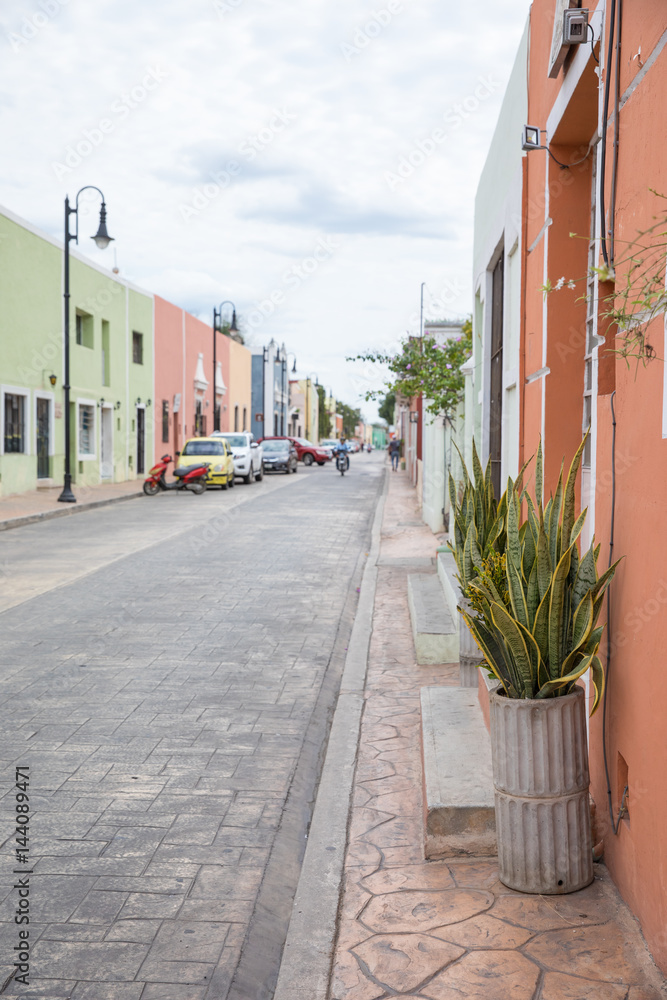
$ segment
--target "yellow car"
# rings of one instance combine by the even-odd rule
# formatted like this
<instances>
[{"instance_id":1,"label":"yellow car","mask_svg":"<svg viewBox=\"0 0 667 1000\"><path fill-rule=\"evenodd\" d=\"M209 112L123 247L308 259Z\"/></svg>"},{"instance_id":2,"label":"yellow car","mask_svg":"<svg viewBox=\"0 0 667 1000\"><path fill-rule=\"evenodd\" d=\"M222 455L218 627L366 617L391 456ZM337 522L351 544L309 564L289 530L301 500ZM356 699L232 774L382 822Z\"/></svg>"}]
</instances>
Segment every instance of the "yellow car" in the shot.
<instances>
[{"instance_id":1,"label":"yellow car","mask_svg":"<svg viewBox=\"0 0 667 1000\"><path fill-rule=\"evenodd\" d=\"M189 439L185 443L178 459L178 467L184 467L203 462L210 463L209 472L207 478L207 486L220 486L223 490L234 487L234 462L232 453L227 440L221 437L198 437Z\"/></svg>"}]
</instances>

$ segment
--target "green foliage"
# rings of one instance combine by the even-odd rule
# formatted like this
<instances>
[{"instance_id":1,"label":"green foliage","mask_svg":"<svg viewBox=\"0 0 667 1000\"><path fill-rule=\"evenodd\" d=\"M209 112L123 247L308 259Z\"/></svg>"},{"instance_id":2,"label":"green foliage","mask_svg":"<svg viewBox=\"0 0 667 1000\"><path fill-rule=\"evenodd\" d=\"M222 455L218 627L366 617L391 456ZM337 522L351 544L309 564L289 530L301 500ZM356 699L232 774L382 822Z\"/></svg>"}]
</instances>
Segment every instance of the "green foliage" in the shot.
<instances>
[{"instance_id":1,"label":"green foliage","mask_svg":"<svg viewBox=\"0 0 667 1000\"><path fill-rule=\"evenodd\" d=\"M453 521L454 545L449 545L457 564L459 584L465 597L470 598L470 584L478 575L484 561L495 551L502 554L505 549L505 529L506 495L501 498L500 504L496 501L491 480L491 460L487 462L486 470L483 471L473 439L473 479L469 474L462 456L463 481L459 492L451 473L449 477L449 491Z\"/></svg>"},{"instance_id":2,"label":"green foliage","mask_svg":"<svg viewBox=\"0 0 667 1000\"><path fill-rule=\"evenodd\" d=\"M316 386L318 394L318 417L319 439L331 438L331 418L326 408L325 402L326 396L326 389L322 386L318 384Z\"/></svg>"},{"instance_id":3,"label":"green foliage","mask_svg":"<svg viewBox=\"0 0 667 1000\"><path fill-rule=\"evenodd\" d=\"M346 437L354 437L355 430L361 419L361 411L357 408L353 408L337 399L336 404L336 412L342 416L343 420L343 432Z\"/></svg>"},{"instance_id":4,"label":"green foliage","mask_svg":"<svg viewBox=\"0 0 667 1000\"><path fill-rule=\"evenodd\" d=\"M600 290L601 316L616 327L615 347L605 349L624 359L629 366L631 360L644 366L659 356L648 338L649 327L653 320L667 311L667 290L665 284L665 256L667 252L667 211L663 210L653 217L655 223L638 233L632 241L615 240L622 248L621 255L614 260L611 269L605 265L590 268L590 276L596 275L600 283L613 283L613 291L606 295ZM574 289L578 286L585 289L587 278L568 279L562 277L554 284L550 279L541 287L545 297L564 288ZM589 241L589 237L570 232L570 237ZM651 190L652 195L664 200L665 196ZM586 299L585 291L581 298Z\"/></svg>"},{"instance_id":5,"label":"green foliage","mask_svg":"<svg viewBox=\"0 0 667 1000\"><path fill-rule=\"evenodd\" d=\"M394 421L396 396L395 392L389 391L383 398L378 409L378 414L381 420L382 419L389 425L393 425Z\"/></svg>"},{"instance_id":6,"label":"green foliage","mask_svg":"<svg viewBox=\"0 0 667 1000\"><path fill-rule=\"evenodd\" d=\"M573 460L564 485L562 468L555 494L544 508L539 494L534 501L520 485L509 480L506 495L506 533L504 579L499 578L497 553L484 558L471 549L479 575L469 583L474 614L462 613L491 670L510 698L546 698L567 694L582 675L590 668L595 695L592 711L596 709L603 690L604 676L598 653L603 627L596 624L605 594L618 562L598 577L597 562L599 547L593 544L581 559L578 542L586 511L575 518L575 482L585 441L585 437ZM537 457L536 483L542 482L542 454L540 445ZM520 523L522 500L527 504L527 519Z\"/></svg>"},{"instance_id":7,"label":"green foliage","mask_svg":"<svg viewBox=\"0 0 667 1000\"><path fill-rule=\"evenodd\" d=\"M463 325L462 335L439 344L432 336L409 337L403 342L401 352L392 356L378 351L357 355L346 360L369 361L386 365L392 376L386 383L386 390L369 390L365 395L366 400L376 400L387 396L387 391L408 398L422 394L427 401L427 411L432 414L453 413L463 396L464 378L459 369L472 354L472 324L469 318Z\"/></svg>"}]
</instances>

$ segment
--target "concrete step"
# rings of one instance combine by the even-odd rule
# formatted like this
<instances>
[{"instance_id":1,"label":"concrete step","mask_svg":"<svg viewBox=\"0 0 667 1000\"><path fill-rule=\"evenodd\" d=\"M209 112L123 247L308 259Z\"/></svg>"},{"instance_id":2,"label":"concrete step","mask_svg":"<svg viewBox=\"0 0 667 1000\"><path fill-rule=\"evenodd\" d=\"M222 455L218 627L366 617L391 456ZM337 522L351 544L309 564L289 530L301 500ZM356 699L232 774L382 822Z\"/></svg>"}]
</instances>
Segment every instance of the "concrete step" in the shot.
<instances>
[{"instance_id":1,"label":"concrete step","mask_svg":"<svg viewBox=\"0 0 667 1000\"><path fill-rule=\"evenodd\" d=\"M454 557L451 552L439 552L437 555L437 572L442 588L445 600L452 616L455 622L459 617L457 607L460 602L460 590L458 582L456 578L457 569Z\"/></svg>"},{"instance_id":2,"label":"concrete step","mask_svg":"<svg viewBox=\"0 0 667 1000\"><path fill-rule=\"evenodd\" d=\"M490 740L482 715L475 691L459 687L433 686L421 688L422 742L425 827L425 855L427 859L466 855L494 855L496 851L495 814Z\"/></svg>"},{"instance_id":3,"label":"concrete step","mask_svg":"<svg viewBox=\"0 0 667 1000\"><path fill-rule=\"evenodd\" d=\"M454 620L444 599L441 585L437 574L410 574L408 578L408 598L417 663L424 665L458 662L459 652L458 622Z\"/></svg>"}]
</instances>

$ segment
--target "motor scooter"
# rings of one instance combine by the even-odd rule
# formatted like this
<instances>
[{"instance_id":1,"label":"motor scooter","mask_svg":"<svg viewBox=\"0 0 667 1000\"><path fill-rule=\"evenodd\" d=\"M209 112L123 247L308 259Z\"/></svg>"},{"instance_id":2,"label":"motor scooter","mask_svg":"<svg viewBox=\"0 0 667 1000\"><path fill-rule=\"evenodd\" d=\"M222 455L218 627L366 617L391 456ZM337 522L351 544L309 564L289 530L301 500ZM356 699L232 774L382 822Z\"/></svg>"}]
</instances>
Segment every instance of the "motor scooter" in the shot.
<instances>
[{"instance_id":1,"label":"motor scooter","mask_svg":"<svg viewBox=\"0 0 667 1000\"><path fill-rule=\"evenodd\" d=\"M345 473L349 468L349 458L347 452L340 450L336 452L336 468L340 472L343 477Z\"/></svg>"},{"instance_id":2,"label":"motor scooter","mask_svg":"<svg viewBox=\"0 0 667 1000\"><path fill-rule=\"evenodd\" d=\"M176 479L168 482L165 477L167 468L172 459L171 455L165 454L161 459L150 471L143 485L144 493L149 496L155 496L160 490L164 491L186 489L199 495L205 492L207 475L211 463L200 463L196 465L180 467L173 469Z\"/></svg>"}]
</instances>

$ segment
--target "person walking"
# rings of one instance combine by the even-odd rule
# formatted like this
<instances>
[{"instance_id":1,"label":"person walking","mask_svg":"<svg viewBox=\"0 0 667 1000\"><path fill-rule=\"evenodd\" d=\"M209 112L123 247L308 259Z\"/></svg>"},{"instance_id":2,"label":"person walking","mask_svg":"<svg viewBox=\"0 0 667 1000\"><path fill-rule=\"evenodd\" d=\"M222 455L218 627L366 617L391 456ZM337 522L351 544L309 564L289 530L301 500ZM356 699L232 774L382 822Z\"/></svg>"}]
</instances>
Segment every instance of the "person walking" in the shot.
<instances>
[{"instance_id":1,"label":"person walking","mask_svg":"<svg viewBox=\"0 0 667 1000\"><path fill-rule=\"evenodd\" d=\"M400 441L396 438L392 438L389 443L388 449L391 461L393 471L397 471L400 451Z\"/></svg>"}]
</instances>

